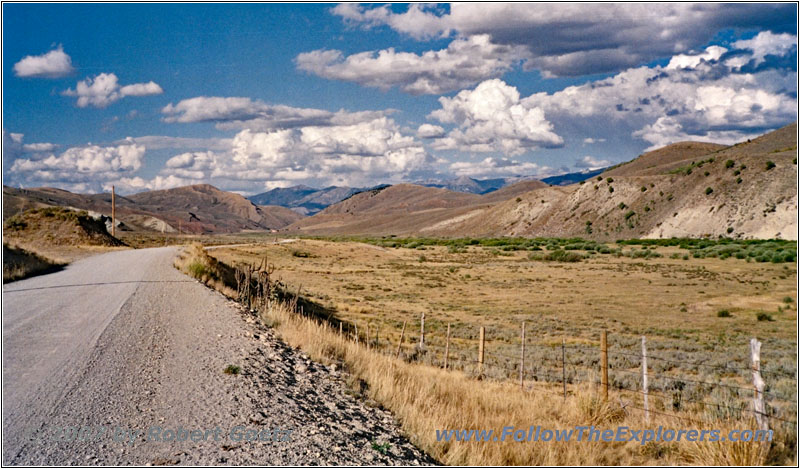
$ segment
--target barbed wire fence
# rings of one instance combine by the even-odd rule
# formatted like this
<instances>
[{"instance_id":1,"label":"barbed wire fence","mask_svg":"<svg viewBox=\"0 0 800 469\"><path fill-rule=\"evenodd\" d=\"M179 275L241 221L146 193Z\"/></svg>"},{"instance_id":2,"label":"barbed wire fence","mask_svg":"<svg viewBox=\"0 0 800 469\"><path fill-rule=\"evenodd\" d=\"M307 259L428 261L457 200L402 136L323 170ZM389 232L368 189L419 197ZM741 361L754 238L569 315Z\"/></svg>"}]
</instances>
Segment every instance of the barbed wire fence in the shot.
<instances>
[{"instance_id":1,"label":"barbed wire fence","mask_svg":"<svg viewBox=\"0 0 800 469\"><path fill-rule=\"evenodd\" d=\"M517 344L487 340L486 327L479 327L479 334L459 337L452 334L451 324L446 325L447 334L437 334L425 329L426 318L421 314L419 321L367 321L341 332L345 337L377 352L397 357L409 362L416 362L462 372L479 380L515 381L524 390L553 394L565 399L590 385L596 386L606 400L611 399L608 392L615 393L622 409L641 412L645 420L652 414L698 423L711 424L718 420L754 417L760 427L783 425L797 426L797 400L782 397L768 387L765 380L789 379L796 381L796 375L779 369L761 369L759 356L751 357L750 366L733 361L721 365L669 358L647 353L645 336L637 336L643 348L636 350L611 345L601 337L608 333L600 330L595 344L587 344L585 338L563 338L560 343L538 343L523 331ZM714 374L715 380L696 376L698 368ZM677 413L691 411L698 417L688 417ZM515 345L520 352L513 356L508 350ZM653 362L665 365L657 368L667 371L656 372ZM759 388L757 380L765 381Z\"/></svg>"},{"instance_id":2,"label":"barbed wire fence","mask_svg":"<svg viewBox=\"0 0 800 469\"><path fill-rule=\"evenodd\" d=\"M721 420L753 417L761 429L789 426L797 431L797 396L787 399L771 389L767 384L782 379L792 380L796 391L796 372L762 367L760 361L761 342L754 338L750 340L750 362L723 360L724 365L669 357L647 353L646 337L613 333L617 340L609 345L607 330L592 331L597 340L589 340L585 337L561 337L559 341L536 342L526 335L526 322L521 322L519 343L487 338L487 327L460 323L462 335L456 334L452 323L437 322L439 332L446 323L446 334L436 333L430 326L431 318L422 313L418 321L382 320L348 320L312 311L313 304L303 301L300 288L293 292L271 279L275 268L264 261L261 265L236 266L234 270L238 300L249 309L264 307L273 299L283 300L297 313L324 324L342 338L379 353L404 360L461 372L476 379L514 382L526 391L548 393L565 399L590 385L595 386L605 401L610 401L612 392L625 414L630 410L640 412L646 422L652 414L694 423L713 424ZM698 373L698 369L713 372L713 381ZM641 344L640 351L622 344Z\"/></svg>"}]
</instances>

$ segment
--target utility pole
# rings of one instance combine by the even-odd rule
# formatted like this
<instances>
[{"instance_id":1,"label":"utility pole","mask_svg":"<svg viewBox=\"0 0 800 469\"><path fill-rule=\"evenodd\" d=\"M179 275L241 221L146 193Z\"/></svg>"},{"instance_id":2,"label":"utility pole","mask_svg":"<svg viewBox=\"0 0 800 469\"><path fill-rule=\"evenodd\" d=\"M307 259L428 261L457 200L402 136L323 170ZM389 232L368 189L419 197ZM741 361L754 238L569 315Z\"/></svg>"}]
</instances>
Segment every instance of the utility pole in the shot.
<instances>
[{"instance_id":1,"label":"utility pole","mask_svg":"<svg viewBox=\"0 0 800 469\"><path fill-rule=\"evenodd\" d=\"M115 237L115 188L112 184L111 204L112 202L112 237Z\"/></svg>"}]
</instances>

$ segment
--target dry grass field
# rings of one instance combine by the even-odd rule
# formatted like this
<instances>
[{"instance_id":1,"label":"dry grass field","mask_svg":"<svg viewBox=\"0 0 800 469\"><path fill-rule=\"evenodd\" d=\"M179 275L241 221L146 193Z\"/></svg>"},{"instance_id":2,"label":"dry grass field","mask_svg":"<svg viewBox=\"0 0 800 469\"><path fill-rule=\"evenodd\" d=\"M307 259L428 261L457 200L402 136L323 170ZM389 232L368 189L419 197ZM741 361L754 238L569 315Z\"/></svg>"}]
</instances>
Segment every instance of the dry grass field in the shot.
<instances>
[{"instance_id":1,"label":"dry grass field","mask_svg":"<svg viewBox=\"0 0 800 469\"><path fill-rule=\"evenodd\" d=\"M342 364L353 374L354 387L393 411L416 443L443 462L453 464L748 464L792 462L795 446L796 394L795 357L796 301L794 264L687 256L685 248L655 246L647 257L626 257L638 247L609 245L612 254L595 254L577 262L545 262L543 253L472 246L456 249L433 245L394 248L360 242L301 239L290 242L266 242L209 251L227 266L261 262L266 257L289 292L299 292L316 316L342 319L351 327L343 339L332 325L289 313L280 302L259 313L290 343L303 348L317 358ZM752 427L748 340L756 336L762 343L762 364L776 442L768 456L754 446L663 444L639 448L626 444L586 446L569 455L546 447L535 448L435 442L435 428L493 428L504 423L547 422L556 429L591 421L601 425L622 424L645 428L640 391L640 335L648 337L651 425L659 424L673 428ZM611 396L608 404L597 401L600 331L608 330ZM487 327L486 362L479 381L476 360L478 327ZM525 384L519 386L520 325L526 321ZM561 399L561 346L564 341L568 399ZM442 370L447 323L451 326L450 371ZM421 313L425 313L426 348L417 348ZM394 359L403 321L407 323L401 361ZM360 346L353 341L353 328L357 326Z\"/></svg>"},{"instance_id":2,"label":"dry grass field","mask_svg":"<svg viewBox=\"0 0 800 469\"><path fill-rule=\"evenodd\" d=\"M601 330L609 331L610 384L634 407L641 404L641 336L647 336L651 400L659 411L670 412L692 409L708 419L748 415L752 393L748 341L754 336L763 343L761 364L768 387L768 402L776 417L793 420L796 413L796 271L793 263L754 262L729 256L697 258L678 247L653 247L645 258L630 255L645 252L636 246L608 245L613 254L596 254L577 262L546 262L538 259L548 251L504 250L487 246L449 247L419 243L414 247L384 247L378 243L301 239L288 243L268 243L213 250L213 256L230 265L256 263L266 257L289 289L312 301L322 314L352 323L371 345L389 352L396 350L405 321L404 357L413 361L443 366L446 331L450 323L449 366L476 375L479 326L486 327L485 377L518 380L522 321L526 323L525 381L528 388L541 383L560 384L564 372L570 393L597 382L600 357L598 345ZM425 313L425 350L417 349L421 314ZM560 361L564 341L565 370Z\"/></svg>"}]
</instances>

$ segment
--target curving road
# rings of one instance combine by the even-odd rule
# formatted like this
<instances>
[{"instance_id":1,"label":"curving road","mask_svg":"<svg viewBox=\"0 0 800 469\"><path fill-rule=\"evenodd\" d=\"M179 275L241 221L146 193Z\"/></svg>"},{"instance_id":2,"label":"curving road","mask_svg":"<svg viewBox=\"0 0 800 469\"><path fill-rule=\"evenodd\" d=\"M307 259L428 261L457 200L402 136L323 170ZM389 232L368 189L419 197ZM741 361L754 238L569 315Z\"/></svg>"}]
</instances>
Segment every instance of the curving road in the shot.
<instances>
[{"instance_id":1,"label":"curving road","mask_svg":"<svg viewBox=\"0 0 800 469\"><path fill-rule=\"evenodd\" d=\"M273 333L226 299L171 267L177 247L112 252L76 261L61 272L6 284L3 288L2 335L3 465L216 464L423 464L433 462L402 437L390 414L363 404L349 395L338 372L309 360L306 356L282 343ZM149 432L154 428L197 430L213 436L199 441L156 441ZM230 431L237 426L284 435L280 441L236 441ZM240 366L240 375L222 373L228 365ZM389 451L376 451L373 442L388 443ZM71 429L88 429L80 438L72 436Z\"/></svg>"}]
</instances>

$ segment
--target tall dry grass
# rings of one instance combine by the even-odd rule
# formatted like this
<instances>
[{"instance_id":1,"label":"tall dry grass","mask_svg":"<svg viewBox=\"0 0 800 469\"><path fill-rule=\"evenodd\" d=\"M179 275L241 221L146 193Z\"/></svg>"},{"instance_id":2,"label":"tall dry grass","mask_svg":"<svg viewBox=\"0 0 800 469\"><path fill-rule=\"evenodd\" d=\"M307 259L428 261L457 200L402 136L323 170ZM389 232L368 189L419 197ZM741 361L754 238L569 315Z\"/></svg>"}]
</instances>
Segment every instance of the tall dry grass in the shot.
<instances>
[{"instance_id":1,"label":"tall dry grass","mask_svg":"<svg viewBox=\"0 0 800 469\"><path fill-rule=\"evenodd\" d=\"M173 263L176 268L199 280L214 289L222 293L230 298L235 298L236 290L230 287L229 271L214 258L208 255L201 243L194 242L180 251Z\"/></svg>"},{"instance_id":2,"label":"tall dry grass","mask_svg":"<svg viewBox=\"0 0 800 469\"><path fill-rule=\"evenodd\" d=\"M10 246L4 243L3 246L3 283L19 280L33 276L43 274L54 272L63 268L64 263L53 260L15 246Z\"/></svg>"},{"instance_id":3,"label":"tall dry grass","mask_svg":"<svg viewBox=\"0 0 800 469\"><path fill-rule=\"evenodd\" d=\"M411 441L443 464L454 465L656 465L679 464L704 465L763 465L767 456L767 446L759 443L711 442L650 442L644 445L639 442L554 442L479 442L437 441L436 430L491 429L498 433L507 425L523 430L535 425L554 430L590 425L603 429L615 429L620 425L636 430L661 426L667 429L721 429L724 435L730 429L755 429L754 421L722 421L718 424L692 423L661 415L653 415L649 424L645 424L642 414L634 410L625 411L613 399L605 403L591 386L563 399L551 385L538 384L529 392L510 382L481 381L457 371L446 371L436 367L403 361L383 354L349 340L328 324L299 314L284 302L272 301L259 314L263 322L274 328L288 344L301 348L317 361L342 366L349 375L353 387L391 411ZM233 290L222 282L225 275L218 270L224 268L198 246L191 246L176 265L190 273L194 264L215 271L210 274L195 267L206 283L233 297ZM687 419L695 420L693 415L682 414Z\"/></svg>"}]
</instances>

